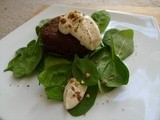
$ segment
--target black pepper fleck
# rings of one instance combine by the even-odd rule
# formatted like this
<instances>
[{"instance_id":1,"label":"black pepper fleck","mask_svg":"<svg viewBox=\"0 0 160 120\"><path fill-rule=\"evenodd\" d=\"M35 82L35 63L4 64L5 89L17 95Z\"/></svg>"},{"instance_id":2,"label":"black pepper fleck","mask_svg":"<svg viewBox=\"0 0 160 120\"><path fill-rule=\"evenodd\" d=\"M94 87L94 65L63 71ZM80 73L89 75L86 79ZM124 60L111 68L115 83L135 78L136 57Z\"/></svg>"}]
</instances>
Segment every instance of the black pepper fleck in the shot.
<instances>
[{"instance_id":1,"label":"black pepper fleck","mask_svg":"<svg viewBox=\"0 0 160 120\"><path fill-rule=\"evenodd\" d=\"M12 86L11 83L10 86Z\"/></svg>"},{"instance_id":2,"label":"black pepper fleck","mask_svg":"<svg viewBox=\"0 0 160 120\"><path fill-rule=\"evenodd\" d=\"M29 85L26 86L29 87Z\"/></svg>"},{"instance_id":3,"label":"black pepper fleck","mask_svg":"<svg viewBox=\"0 0 160 120\"><path fill-rule=\"evenodd\" d=\"M16 86L19 87L19 85Z\"/></svg>"}]
</instances>

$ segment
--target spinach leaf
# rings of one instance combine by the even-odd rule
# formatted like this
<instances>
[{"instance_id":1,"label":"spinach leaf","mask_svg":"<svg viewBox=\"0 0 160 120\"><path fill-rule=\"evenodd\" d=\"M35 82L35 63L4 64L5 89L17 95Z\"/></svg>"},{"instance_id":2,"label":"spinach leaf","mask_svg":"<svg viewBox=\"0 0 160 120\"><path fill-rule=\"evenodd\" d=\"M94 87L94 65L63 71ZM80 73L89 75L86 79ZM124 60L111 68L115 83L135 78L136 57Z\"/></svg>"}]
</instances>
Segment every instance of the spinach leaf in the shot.
<instances>
[{"instance_id":1,"label":"spinach leaf","mask_svg":"<svg viewBox=\"0 0 160 120\"><path fill-rule=\"evenodd\" d=\"M38 42L37 42L34 40L32 40L32 41L28 43L27 47L23 47L21 48L16 51L16 55L9 63L7 69L3 70L6 71L13 71L13 75L18 78L26 76L31 74L34 70L38 64L41 58L42 54L42 48L43 47L39 46Z\"/></svg>"},{"instance_id":2,"label":"spinach leaf","mask_svg":"<svg viewBox=\"0 0 160 120\"><path fill-rule=\"evenodd\" d=\"M82 80L84 81L84 85L88 86L92 86L97 84L99 77L99 75L95 65L89 60L87 59L81 59L77 57L76 56L72 66L72 73L73 77L74 77L79 81L81 82Z\"/></svg>"},{"instance_id":3,"label":"spinach leaf","mask_svg":"<svg viewBox=\"0 0 160 120\"><path fill-rule=\"evenodd\" d=\"M107 30L104 35L102 41L104 45L110 45L110 41L111 37L116 33L120 31L119 30L114 28Z\"/></svg>"},{"instance_id":4,"label":"spinach leaf","mask_svg":"<svg viewBox=\"0 0 160 120\"><path fill-rule=\"evenodd\" d=\"M99 49L98 49L89 56L89 59L92 60L97 67L98 73L99 71L100 78L104 75L105 77L105 72L104 70L106 69L108 62L110 59L111 55L111 51L109 46L108 45L104 47L103 47ZM114 89L114 87L110 87L106 86L106 82L104 82L100 79L99 79L98 83L98 87L101 93L102 92L109 92Z\"/></svg>"},{"instance_id":5,"label":"spinach leaf","mask_svg":"<svg viewBox=\"0 0 160 120\"><path fill-rule=\"evenodd\" d=\"M23 48L19 48L16 52L16 55L22 55L26 49L26 47L21 47Z\"/></svg>"},{"instance_id":6,"label":"spinach leaf","mask_svg":"<svg viewBox=\"0 0 160 120\"><path fill-rule=\"evenodd\" d=\"M41 58L42 54L42 47L38 45L38 43L34 40L30 42L25 49L21 49L21 51L20 53L20 50L16 52L18 53L16 54L21 53L21 55L21 56L17 58L14 62L13 67L12 65L13 69L12 68L13 72L13 75L18 78L29 75L32 73L37 66Z\"/></svg>"},{"instance_id":7,"label":"spinach leaf","mask_svg":"<svg viewBox=\"0 0 160 120\"><path fill-rule=\"evenodd\" d=\"M51 20L52 19L45 19L40 21L38 27L37 25L35 29L37 36L39 36L41 27Z\"/></svg>"},{"instance_id":8,"label":"spinach leaf","mask_svg":"<svg viewBox=\"0 0 160 120\"><path fill-rule=\"evenodd\" d=\"M121 59L122 59L122 60L126 58L133 53L134 49L133 37L134 33L132 29L128 29L126 30L122 30L116 33L113 37L114 44L115 50L116 55Z\"/></svg>"},{"instance_id":9,"label":"spinach leaf","mask_svg":"<svg viewBox=\"0 0 160 120\"><path fill-rule=\"evenodd\" d=\"M51 55L47 56L44 62L44 69L46 69L50 67L51 66L61 64L71 64L72 62L73 61L69 61L69 60L57 55Z\"/></svg>"},{"instance_id":10,"label":"spinach leaf","mask_svg":"<svg viewBox=\"0 0 160 120\"><path fill-rule=\"evenodd\" d=\"M46 69L42 72L40 73L38 77L39 79L40 84L43 84L44 87L57 85L61 85L65 80L66 82L66 79L67 73L71 66L70 64L57 64L59 65L54 65Z\"/></svg>"},{"instance_id":11,"label":"spinach leaf","mask_svg":"<svg viewBox=\"0 0 160 120\"><path fill-rule=\"evenodd\" d=\"M110 60L108 66L105 70L106 74L105 78L104 75L102 80L106 81L107 85L107 86L112 87L118 87L122 85L126 85L128 82L129 77L129 73L128 69L125 65L120 59L119 57L115 56L113 56L115 57L111 59L111 62Z\"/></svg>"},{"instance_id":12,"label":"spinach leaf","mask_svg":"<svg viewBox=\"0 0 160 120\"><path fill-rule=\"evenodd\" d=\"M74 116L78 116L83 115L87 112L88 112L89 109L93 106L98 93L98 86L97 85L95 86L90 86L88 87L83 99L81 101L78 105L73 108L68 110L69 113ZM86 96L89 95L89 97Z\"/></svg>"},{"instance_id":13,"label":"spinach leaf","mask_svg":"<svg viewBox=\"0 0 160 120\"><path fill-rule=\"evenodd\" d=\"M53 65L47 68L41 73L40 73L38 77L40 84L42 84L45 88L46 94L47 92L48 99L63 100L63 97L64 87L67 83L68 72L71 68L71 64L66 63L63 63L59 64Z\"/></svg>"},{"instance_id":14,"label":"spinach leaf","mask_svg":"<svg viewBox=\"0 0 160 120\"><path fill-rule=\"evenodd\" d=\"M60 100L58 101L63 101L63 97L64 87L60 85L56 85L54 86L47 87L46 86L45 91L47 95L47 98L49 99Z\"/></svg>"},{"instance_id":15,"label":"spinach leaf","mask_svg":"<svg viewBox=\"0 0 160 120\"><path fill-rule=\"evenodd\" d=\"M101 33L104 32L110 21L110 16L108 12L104 10L100 10L102 11L97 11L92 14L91 16L92 18L97 24Z\"/></svg>"},{"instance_id":16,"label":"spinach leaf","mask_svg":"<svg viewBox=\"0 0 160 120\"><path fill-rule=\"evenodd\" d=\"M122 85L124 85L128 83L129 76L129 72L127 68L123 62L116 56L114 47L113 38L111 38L111 42L110 44L111 48L110 49L108 45L98 50L91 55L89 59L97 62L94 62L97 67L98 73L99 73L100 81L99 86L100 91L104 91L101 89L105 87L105 86L110 87L118 87ZM103 83L103 85L100 84L102 81ZM111 88L110 88L109 89L113 89ZM109 88L105 88L107 89Z\"/></svg>"},{"instance_id":17,"label":"spinach leaf","mask_svg":"<svg viewBox=\"0 0 160 120\"><path fill-rule=\"evenodd\" d=\"M105 70L106 69L109 62L111 58L111 51L109 46L104 46L106 47L103 47L94 52L93 54L89 56L89 58L92 62L93 61L97 68L99 75L99 76L101 80L101 76L105 76L106 75Z\"/></svg>"},{"instance_id":18,"label":"spinach leaf","mask_svg":"<svg viewBox=\"0 0 160 120\"><path fill-rule=\"evenodd\" d=\"M15 62L20 56L18 55L16 56L9 62L7 67L4 71L4 72L9 71L13 71L13 69Z\"/></svg>"},{"instance_id":19,"label":"spinach leaf","mask_svg":"<svg viewBox=\"0 0 160 120\"><path fill-rule=\"evenodd\" d=\"M23 47L19 49L16 51L16 54L14 58L9 62L7 67L4 71L4 72L9 71L13 71L13 67L17 59L22 55L26 48L27 47Z\"/></svg>"},{"instance_id":20,"label":"spinach leaf","mask_svg":"<svg viewBox=\"0 0 160 120\"><path fill-rule=\"evenodd\" d=\"M103 71L100 76L101 80L104 82L106 82L106 86L111 87L118 87L122 85L126 85L128 83L129 77L129 73L128 69L125 65L120 59L120 58L116 56L114 48L114 43L112 38L111 40L111 57L106 63L105 67L106 68L102 67L102 72ZM101 67L99 68L100 70L101 68Z\"/></svg>"},{"instance_id":21,"label":"spinach leaf","mask_svg":"<svg viewBox=\"0 0 160 120\"><path fill-rule=\"evenodd\" d=\"M105 93L112 91L114 89L116 88L114 87L110 87L106 86L106 82L102 83L104 82L101 80L99 80L98 83L98 87L100 92Z\"/></svg>"}]
</instances>

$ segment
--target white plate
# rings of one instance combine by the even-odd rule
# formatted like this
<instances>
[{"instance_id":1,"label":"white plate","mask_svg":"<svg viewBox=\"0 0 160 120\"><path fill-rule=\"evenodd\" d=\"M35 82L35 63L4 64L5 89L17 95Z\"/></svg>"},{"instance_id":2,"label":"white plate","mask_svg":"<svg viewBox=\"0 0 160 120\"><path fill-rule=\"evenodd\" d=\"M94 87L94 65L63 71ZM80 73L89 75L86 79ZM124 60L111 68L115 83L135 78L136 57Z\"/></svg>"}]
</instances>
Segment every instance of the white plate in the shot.
<instances>
[{"instance_id":1,"label":"white plate","mask_svg":"<svg viewBox=\"0 0 160 120\"><path fill-rule=\"evenodd\" d=\"M135 35L134 37L135 49L134 53L128 58L124 62L128 67L130 71L130 80L128 85L118 88L107 94L98 96L94 105L88 112L86 115L79 117L73 117L63 108L63 103L51 101L48 101L44 92L44 88L38 84L37 76L35 75L31 77L22 79L20 80L13 77L11 72L4 73L3 71L6 67L9 61L14 55L15 51L19 48L25 46L28 42L36 37L35 31L35 27L41 19L50 18L60 15L72 10L79 10L86 14L90 14L95 10L88 9L57 5L53 5L44 11L22 25L0 41L0 119L5 120L77 120L75 119L82 120L160 120L160 69L160 32L157 24L154 18L152 17L123 13L110 11L111 19L109 26L109 28L115 27L122 29L129 28L134 29Z\"/></svg>"}]
</instances>

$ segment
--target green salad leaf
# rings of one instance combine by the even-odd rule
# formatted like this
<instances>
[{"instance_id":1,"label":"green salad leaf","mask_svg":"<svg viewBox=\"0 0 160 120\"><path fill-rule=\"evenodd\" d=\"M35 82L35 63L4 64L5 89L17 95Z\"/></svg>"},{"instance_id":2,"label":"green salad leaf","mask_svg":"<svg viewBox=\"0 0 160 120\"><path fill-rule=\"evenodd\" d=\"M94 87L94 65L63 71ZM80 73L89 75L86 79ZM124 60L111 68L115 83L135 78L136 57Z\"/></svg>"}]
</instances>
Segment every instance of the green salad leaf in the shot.
<instances>
[{"instance_id":1,"label":"green salad leaf","mask_svg":"<svg viewBox=\"0 0 160 120\"><path fill-rule=\"evenodd\" d=\"M100 76L100 77L104 84L105 82L106 84L106 86L111 87L118 87L122 85L126 85L128 83L129 77L129 71L127 67L125 65L115 53L114 44L113 39L111 39L111 44L110 42L111 48L111 56L109 60L108 58L105 66L106 67L102 67L103 72L102 73ZM100 66L99 70L101 68Z\"/></svg>"},{"instance_id":2,"label":"green salad leaf","mask_svg":"<svg viewBox=\"0 0 160 120\"><path fill-rule=\"evenodd\" d=\"M116 55L121 59L122 59L122 60L126 58L133 53L134 49L134 45L133 40L134 33L132 29L128 29L126 30L122 30L116 33L113 37L114 44L115 50Z\"/></svg>"},{"instance_id":3,"label":"green salad leaf","mask_svg":"<svg viewBox=\"0 0 160 120\"><path fill-rule=\"evenodd\" d=\"M88 87L83 99L81 101L78 105L73 108L68 110L69 113L74 116L78 116L83 115L88 112L89 109L93 106L96 99L98 93L98 89L97 85L93 86L90 86Z\"/></svg>"},{"instance_id":4,"label":"green salad leaf","mask_svg":"<svg viewBox=\"0 0 160 120\"><path fill-rule=\"evenodd\" d=\"M104 84L103 85L99 84L100 90L101 91L104 85L110 87L118 87L122 85L126 85L128 82L129 76L129 72L127 68L123 62L116 56L114 46L113 39L111 39L111 48L108 47L110 46L103 47L98 50L91 55L90 58L92 61L96 61L94 63L96 64L97 68L100 78L101 81L99 82Z\"/></svg>"},{"instance_id":5,"label":"green salad leaf","mask_svg":"<svg viewBox=\"0 0 160 120\"><path fill-rule=\"evenodd\" d=\"M23 47L19 49L16 51L16 54L14 58L9 62L7 67L4 71L4 72L9 71L13 71L13 68L16 61L23 53L25 51L26 47Z\"/></svg>"},{"instance_id":6,"label":"green salad leaf","mask_svg":"<svg viewBox=\"0 0 160 120\"><path fill-rule=\"evenodd\" d=\"M42 72L40 73L38 77L39 79L40 84L43 84L44 87L57 85L61 85L62 83L62 81L66 81L66 78L67 74L66 74L69 69L70 69L71 65L69 64L57 64L59 65L54 65L46 69Z\"/></svg>"},{"instance_id":7,"label":"green salad leaf","mask_svg":"<svg viewBox=\"0 0 160 120\"><path fill-rule=\"evenodd\" d=\"M72 64L63 63L59 64L53 65L47 68L42 72L40 73L38 77L40 84L42 84L45 88L46 94L47 92L48 99L63 100L63 95L64 87L67 83L68 70L69 72L71 65Z\"/></svg>"},{"instance_id":8,"label":"green salad leaf","mask_svg":"<svg viewBox=\"0 0 160 120\"><path fill-rule=\"evenodd\" d=\"M28 47L21 48L16 51L16 55L9 63L7 69L5 69L5 71L9 70L13 71L13 75L18 78L30 75L35 69L36 68L38 64L41 59L42 53L42 47L34 40L30 42L27 46Z\"/></svg>"},{"instance_id":9,"label":"green salad leaf","mask_svg":"<svg viewBox=\"0 0 160 120\"><path fill-rule=\"evenodd\" d=\"M110 41L111 37L114 37L112 36L121 30L115 29L117 28L113 28L108 30L107 30L104 35L102 41L104 45L110 45Z\"/></svg>"},{"instance_id":10,"label":"green salad leaf","mask_svg":"<svg viewBox=\"0 0 160 120\"><path fill-rule=\"evenodd\" d=\"M16 56L20 55L24 54L23 53L26 49L26 47L23 47L19 49L16 51Z\"/></svg>"},{"instance_id":11,"label":"green salad leaf","mask_svg":"<svg viewBox=\"0 0 160 120\"><path fill-rule=\"evenodd\" d=\"M98 87L100 92L102 93L106 93L111 91L117 87L110 87L106 86L106 82L104 82L101 80L99 80L98 83Z\"/></svg>"},{"instance_id":12,"label":"green salad leaf","mask_svg":"<svg viewBox=\"0 0 160 120\"><path fill-rule=\"evenodd\" d=\"M103 74L101 76L102 81L106 82L106 86L113 87L118 87L124 85L126 85L128 82L129 76L129 72L127 68L123 62L116 56L114 56L113 58L112 56L112 60L111 58L108 63L106 68L104 70Z\"/></svg>"},{"instance_id":13,"label":"green salad leaf","mask_svg":"<svg viewBox=\"0 0 160 120\"><path fill-rule=\"evenodd\" d=\"M51 20L52 19L44 19L40 21L39 24L40 25L37 25L35 29L37 36L39 36L41 27Z\"/></svg>"},{"instance_id":14,"label":"green salad leaf","mask_svg":"<svg viewBox=\"0 0 160 120\"><path fill-rule=\"evenodd\" d=\"M55 86L50 86L45 88L45 91L47 95L47 98L50 99L61 101L63 101L63 95L64 89L64 85L53 85Z\"/></svg>"},{"instance_id":15,"label":"green salad leaf","mask_svg":"<svg viewBox=\"0 0 160 120\"><path fill-rule=\"evenodd\" d=\"M103 64L106 64L108 59L110 59L111 54L111 50L109 46L105 46L103 47L102 47L94 51L89 57L90 60L95 64L97 68L99 73L101 73L104 71L100 71L102 70L98 68L100 67L101 68L106 66Z\"/></svg>"},{"instance_id":16,"label":"green salad leaf","mask_svg":"<svg viewBox=\"0 0 160 120\"><path fill-rule=\"evenodd\" d=\"M110 16L108 12L104 10L102 10L94 12L91 16L92 18L97 24L101 33L104 32L110 21Z\"/></svg>"},{"instance_id":17,"label":"green salad leaf","mask_svg":"<svg viewBox=\"0 0 160 120\"><path fill-rule=\"evenodd\" d=\"M45 91L47 95L48 99L60 100L61 102L63 99L63 94L65 85L67 84L68 76L70 76L71 68L72 64L71 61L68 60L59 56L55 55L52 54L52 55L47 56L44 61L44 70L40 73L38 77L40 84L41 84L45 87Z\"/></svg>"},{"instance_id":18,"label":"green salad leaf","mask_svg":"<svg viewBox=\"0 0 160 120\"><path fill-rule=\"evenodd\" d=\"M7 68L4 70L4 72L9 71L13 71L13 68L16 61L20 56L21 55L16 55L8 64Z\"/></svg>"},{"instance_id":19,"label":"green salad leaf","mask_svg":"<svg viewBox=\"0 0 160 120\"><path fill-rule=\"evenodd\" d=\"M44 65L44 69L46 69L50 67L51 66L61 64L72 64L72 61L71 61L67 59L57 55L52 54L50 55L45 58Z\"/></svg>"},{"instance_id":20,"label":"green salad leaf","mask_svg":"<svg viewBox=\"0 0 160 120\"><path fill-rule=\"evenodd\" d=\"M123 60L124 59L126 58L133 53L134 49L134 45L133 40L134 33L133 30L130 29L122 30L121 31L117 29L113 28L105 32L105 34L102 40L103 44L106 45L110 45L111 36L112 38L113 36L114 45L116 54L119 58Z\"/></svg>"},{"instance_id":21,"label":"green salad leaf","mask_svg":"<svg viewBox=\"0 0 160 120\"><path fill-rule=\"evenodd\" d=\"M74 77L79 81L81 82L82 80L84 81L84 85L88 86L92 86L97 84L99 79L99 75L95 65L89 60L87 59L81 59L77 57L76 56L72 66L72 73L73 77Z\"/></svg>"}]
</instances>

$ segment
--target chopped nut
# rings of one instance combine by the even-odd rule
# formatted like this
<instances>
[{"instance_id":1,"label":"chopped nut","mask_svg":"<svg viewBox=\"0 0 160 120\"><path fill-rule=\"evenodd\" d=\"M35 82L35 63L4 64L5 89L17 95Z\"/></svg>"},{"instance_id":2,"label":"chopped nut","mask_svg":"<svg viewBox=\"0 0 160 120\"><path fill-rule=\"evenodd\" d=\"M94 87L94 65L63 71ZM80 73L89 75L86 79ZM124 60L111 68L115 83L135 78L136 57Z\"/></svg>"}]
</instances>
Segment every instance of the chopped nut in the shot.
<instances>
[{"instance_id":1,"label":"chopped nut","mask_svg":"<svg viewBox=\"0 0 160 120\"><path fill-rule=\"evenodd\" d=\"M75 21L80 17L78 16L79 12L77 11L72 11L74 12L70 12L68 16L68 18L73 20L74 21Z\"/></svg>"},{"instance_id":2,"label":"chopped nut","mask_svg":"<svg viewBox=\"0 0 160 120\"><path fill-rule=\"evenodd\" d=\"M65 24L67 22L65 18L63 18L59 21L63 24Z\"/></svg>"},{"instance_id":3,"label":"chopped nut","mask_svg":"<svg viewBox=\"0 0 160 120\"><path fill-rule=\"evenodd\" d=\"M75 16L72 11L71 13L69 13L68 17L69 19L73 19Z\"/></svg>"},{"instance_id":4,"label":"chopped nut","mask_svg":"<svg viewBox=\"0 0 160 120\"><path fill-rule=\"evenodd\" d=\"M91 77L90 73L86 73L86 78L90 78Z\"/></svg>"},{"instance_id":5,"label":"chopped nut","mask_svg":"<svg viewBox=\"0 0 160 120\"><path fill-rule=\"evenodd\" d=\"M89 98L90 96L90 94L87 94L86 97Z\"/></svg>"},{"instance_id":6,"label":"chopped nut","mask_svg":"<svg viewBox=\"0 0 160 120\"><path fill-rule=\"evenodd\" d=\"M114 81L114 75L110 75L112 76L109 76L108 80L112 81L113 79Z\"/></svg>"},{"instance_id":7,"label":"chopped nut","mask_svg":"<svg viewBox=\"0 0 160 120\"><path fill-rule=\"evenodd\" d=\"M101 83L102 84L106 84L106 81L102 80Z\"/></svg>"},{"instance_id":8,"label":"chopped nut","mask_svg":"<svg viewBox=\"0 0 160 120\"><path fill-rule=\"evenodd\" d=\"M78 29L74 29L74 32L77 32Z\"/></svg>"},{"instance_id":9,"label":"chopped nut","mask_svg":"<svg viewBox=\"0 0 160 120\"><path fill-rule=\"evenodd\" d=\"M74 79L72 78L68 80L70 81L68 82L73 83L74 81Z\"/></svg>"},{"instance_id":10,"label":"chopped nut","mask_svg":"<svg viewBox=\"0 0 160 120\"><path fill-rule=\"evenodd\" d=\"M84 84L85 83L84 80L81 80L81 84Z\"/></svg>"},{"instance_id":11,"label":"chopped nut","mask_svg":"<svg viewBox=\"0 0 160 120\"><path fill-rule=\"evenodd\" d=\"M67 26L71 28L71 25L70 24Z\"/></svg>"}]
</instances>

